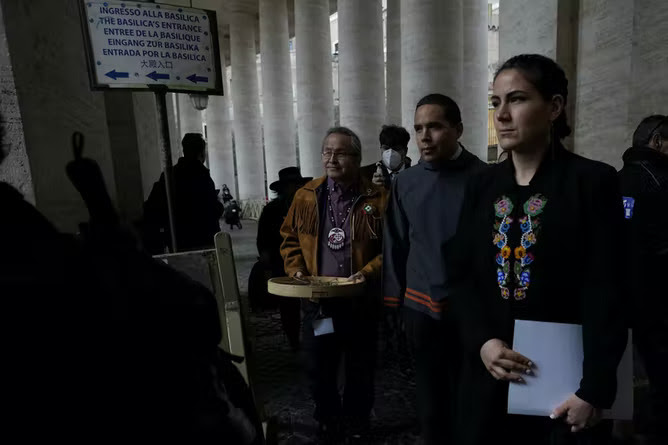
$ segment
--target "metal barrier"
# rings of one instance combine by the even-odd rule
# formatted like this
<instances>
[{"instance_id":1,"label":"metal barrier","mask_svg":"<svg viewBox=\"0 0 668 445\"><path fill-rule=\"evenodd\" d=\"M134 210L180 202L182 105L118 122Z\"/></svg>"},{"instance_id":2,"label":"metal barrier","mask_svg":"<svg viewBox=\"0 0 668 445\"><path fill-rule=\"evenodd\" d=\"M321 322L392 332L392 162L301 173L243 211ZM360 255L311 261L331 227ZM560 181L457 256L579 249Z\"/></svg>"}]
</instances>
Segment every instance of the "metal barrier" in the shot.
<instances>
[{"instance_id":1,"label":"metal barrier","mask_svg":"<svg viewBox=\"0 0 668 445\"><path fill-rule=\"evenodd\" d=\"M216 299L222 334L222 338L219 346L226 351L233 355L244 357L244 361L236 365L246 381L252 393L261 418L264 418L262 402L257 398L253 385L254 365L252 350L254 350L252 328L249 324L249 306L247 298L242 298L239 291L235 263L230 235L224 232L219 232L214 239L216 249L185 252L155 256L154 258L158 259L203 285L213 293Z\"/></svg>"},{"instance_id":2,"label":"metal barrier","mask_svg":"<svg viewBox=\"0 0 668 445\"><path fill-rule=\"evenodd\" d=\"M230 235L221 231L215 238L215 249L185 252L155 256L155 258L164 262L173 268L187 275L194 280L202 284L213 293L216 299L222 334L222 338L219 346L231 354L244 357L245 361L237 366L252 390L250 366L252 346L250 342L251 335L247 335L248 307L247 300L240 297Z\"/></svg>"},{"instance_id":3,"label":"metal barrier","mask_svg":"<svg viewBox=\"0 0 668 445\"><path fill-rule=\"evenodd\" d=\"M260 200L244 200L240 202L241 212L241 218L244 219L259 220L261 214L263 209L266 204L266 200Z\"/></svg>"}]
</instances>

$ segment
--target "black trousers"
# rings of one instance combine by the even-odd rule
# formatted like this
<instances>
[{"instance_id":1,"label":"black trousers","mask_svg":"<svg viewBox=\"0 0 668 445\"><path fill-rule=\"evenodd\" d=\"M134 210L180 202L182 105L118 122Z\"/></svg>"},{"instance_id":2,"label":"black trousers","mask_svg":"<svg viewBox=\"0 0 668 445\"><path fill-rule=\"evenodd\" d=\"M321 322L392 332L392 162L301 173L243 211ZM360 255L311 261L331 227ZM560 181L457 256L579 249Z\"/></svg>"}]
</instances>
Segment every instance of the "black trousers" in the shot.
<instances>
[{"instance_id":1,"label":"black trousers","mask_svg":"<svg viewBox=\"0 0 668 445\"><path fill-rule=\"evenodd\" d=\"M275 296L279 299L279 305L282 328L292 349L296 350L299 346L300 324L300 299L295 298Z\"/></svg>"},{"instance_id":2,"label":"black trousers","mask_svg":"<svg viewBox=\"0 0 668 445\"><path fill-rule=\"evenodd\" d=\"M638 323L634 331L634 342L643 360L650 384L650 400L651 410L650 429L653 436L650 443L663 444L668 444L668 320L659 320L647 321L643 323Z\"/></svg>"},{"instance_id":3,"label":"black trousers","mask_svg":"<svg viewBox=\"0 0 668 445\"><path fill-rule=\"evenodd\" d=\"M452 429L453 413L455 402L454 389L459 363L456 344L455 331L449 319L436 320L430 316L408 308L403 308L403 315L407 338L410 345L414 361L417 397L417 410L418 418L421 428L421 434L424 445L452 443Z\"/></svg>"},{"instance_id":4,"label":"black trousers","mask_svg":"<svg viewBox=\"0 0 668 445\"><path fill-rule=\"evenodd\" d=\"M344 416L359 420L367 420L374 403L374 371L376 360L377 328L377 317L369 311L353 306L352 298L322 299L320 305L307 300L302 300L303 322L303 338L302 343L313 397L316 407L314 416L319 422L326 423ZM335 332L330 334L315 336L312 322L319 318L332 318ZM342 359L344 363L344 387L343 396L339 393L338 386L339 371Z\"/></svg>"},{"instance_id":5,"label":"black trousers","mask_svg":"<svg viewBox=\"0 0 668 445\"><path fill-rule=\"evenodd\" d=\"M548 417L512 415L507 414L507 405L508 383L496 381L485 368L479 356L465 357L459 382L455 432L457 445L480 445L512 443L514 445L607 445L611 444L612 421L603 421L596 426L577 433L570 433L570 427L561 419L552 420Z\"/></svg>"}]
</instances>

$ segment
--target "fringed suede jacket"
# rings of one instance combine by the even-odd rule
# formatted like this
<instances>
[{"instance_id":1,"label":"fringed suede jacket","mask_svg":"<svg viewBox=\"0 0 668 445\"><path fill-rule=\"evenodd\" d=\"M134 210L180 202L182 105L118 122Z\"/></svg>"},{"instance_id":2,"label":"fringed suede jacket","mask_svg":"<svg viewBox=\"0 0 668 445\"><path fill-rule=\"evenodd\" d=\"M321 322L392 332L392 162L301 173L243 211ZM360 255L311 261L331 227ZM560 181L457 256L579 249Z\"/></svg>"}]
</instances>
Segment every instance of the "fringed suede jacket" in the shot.
<instances>
[{"instance_id":1,"label":"fringed suede jacket","mask_svg":"<svg viewBox=\"0 0 668 445\"><path fill-rule=\"evenodd\" d=\"M281 254L284 260L285 271L288 276L293 276L299 271L312 276L318 275L318 249L320 245L320 235L321 197L326 191L326 176L311 181L297 192L280 231L284 241L281 247ZM368 282L379 282L382 262L382 250L383 220L387 199L387 192L371 183L367 178L361 177L359 184L360 195L354 202L348 222L350 224L352 273L362 272Z\"/></svg>"}]
</instances>

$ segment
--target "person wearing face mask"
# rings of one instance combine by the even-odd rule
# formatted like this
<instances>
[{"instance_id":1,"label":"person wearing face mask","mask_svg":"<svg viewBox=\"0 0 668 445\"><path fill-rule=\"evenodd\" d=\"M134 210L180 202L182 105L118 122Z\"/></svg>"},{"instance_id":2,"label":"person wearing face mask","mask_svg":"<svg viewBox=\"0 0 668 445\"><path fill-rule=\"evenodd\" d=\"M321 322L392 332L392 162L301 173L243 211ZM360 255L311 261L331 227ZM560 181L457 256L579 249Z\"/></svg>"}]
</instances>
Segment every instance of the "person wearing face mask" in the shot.
<instances>
[{"instance_id":1,"label":"person wearing face mask","mask_svg":"<svg viewBox=\"0 0 668 445\"><path fill-rule=\"evenodd\" d=\"M446 301L445 284L448 273L444 259L444 246L454 235L466 183L475 172L481 170L485 164L461 145L459 139L463 132L460 109L454 100L441 94L431 94L421 99L416 106L414 126L421 159L418 165L406 170L392 181L390 199L386 216L383 264L383 294L387 320L402 317L415 364L418 417L421 427L422 442L426 445L449 443L452 398L455 373L457 366L456 343Z\"/></svg>"},{"instance_id":2,"label":"person wearing face mask","mask_svg":"<svg viewBox=\"0 0 668 445\"><path fill-rule=\"evenodd\" d=\"M377 162L366 166L362 168L362 175L370 178L375 185L383 186L389 190L392 181L398 174L411 166L412 161L407 155L407 146L411 136L405 128L395 125L384 125L379 135L380 149L381 160Z\"/></svg>"},{"instance_id":3,"label":"person wearing face mask","mask_svg":"<svg viewBox=\"0 0 668 445\"><path fill-rule=\"evenodd\" d=\"M633 135L633 146L623 154L624 166L619 175L625 215L627 248L626 252L628 273L627 278L627 288L632 296L634 341L643 361L650 382L650 401L651 405L648 438L650 444L668 443L668 378L665 370L668 363L668 306L664 300L668 283L665 272L668 268L668 116L652 115L642 120Z\"/></svg>"}]
</instances>

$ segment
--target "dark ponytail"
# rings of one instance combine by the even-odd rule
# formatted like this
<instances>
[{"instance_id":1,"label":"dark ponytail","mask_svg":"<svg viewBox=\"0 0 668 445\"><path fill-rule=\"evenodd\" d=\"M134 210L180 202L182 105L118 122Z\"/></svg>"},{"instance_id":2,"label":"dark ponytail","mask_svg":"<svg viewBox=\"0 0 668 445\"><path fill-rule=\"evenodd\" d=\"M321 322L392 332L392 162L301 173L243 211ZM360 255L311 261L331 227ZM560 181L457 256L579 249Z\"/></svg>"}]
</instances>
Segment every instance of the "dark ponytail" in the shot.
<instances>
[{"instance_id":1,"label":"dark ponytail","mask_svg":"<svg viewBox=\"0 0 668 445\"><path fill-rule=\"evenodd\" d=\"M545 100L550 101L554 95L561 95L564 100L564 107L561 113L553 123L553 134L557 139L562 140L571 134L571 129L567 122L566 109L568 94L568 81L564 71L556 62L549 58L538 54L524 54L511 57L495 72L494 81L501 72L510 69L515 69L521 72L524 76L538 91Z\"/></svg>"}]
</instances>

